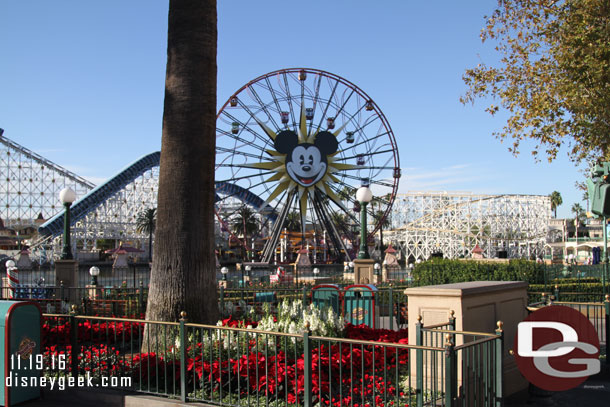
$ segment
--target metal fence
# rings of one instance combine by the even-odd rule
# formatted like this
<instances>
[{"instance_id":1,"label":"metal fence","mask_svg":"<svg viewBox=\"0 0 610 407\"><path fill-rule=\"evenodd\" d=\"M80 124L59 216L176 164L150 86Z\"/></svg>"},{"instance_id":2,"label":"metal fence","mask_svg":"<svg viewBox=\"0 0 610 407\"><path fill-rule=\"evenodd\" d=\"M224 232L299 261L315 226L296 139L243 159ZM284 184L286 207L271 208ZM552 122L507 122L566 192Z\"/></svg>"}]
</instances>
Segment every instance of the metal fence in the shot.
<instances>
[{"instance_id":1,"label":"metal fence","mask_svg":"<svg viewBox=\"0 0 610 407\"><path fill-rule=\"evenodd\" d=\"M504 355L502 322L498 321L497 328L494 333L455 331L455 318L452 311L448 322L424 327L421 316L415 325L417 345L445 346L446 350L445 355L445 366L448 385L445 388L446 406L503 406L503 361ZM431 360L424 355L416 367L416 377L428 378L426 374L421 374L427 365L440 363L435 360Z\"/></svg>"},{"instance_id":2,"label":"metal fence","mask_svg":"<svg viewBox=\"0 0 610 407\"><path fill-rule=\"evenodd\" d=\"M79 264L78 279L77 283L78 287L84 287L90 284L92 279L89 273L89 269L93 266L100 268L100 273L97 279L99 285L107 287L126 287L137 288L141 282L147 287L150 279L150 265L147 263L131 263L128 267L114 268L111 262L99 263L101 262L90 263L84 262ZM31 268L27 269L19 268L18 275L20 285L27 287L51 285L49 286L59 285L59 281L56 281L55 265L47 264L40 265L34 262Z\"/></svg>"},{"instance_id":3,"label":"metal fence","mask_svg":"<svg viewBox=\"0 0 610 407\"><path fill-rule=\"evenodd\" d=\"M559 305L568 307L576 310L588 318L597 333L600 344L600 355L608 356L608 346L610 342L610 295L606 294L604 302L581 302L559 301L559 295L553 296L542 293L537 302L530 302L529 309L534 310L537 308L552 305Z\"/></svg>"},{"instance_id":4,"label":"metal fence","mask_svg":"<svg viewBox=\"0 0 610 407\"><path fill-rule=\"evenodd\" d=\"M486 338L457 346L451 340L442 346L414 345L314 336L307 332L293 334L187 323L185 313L178 322L167 322L82 316L73 314L45 314L43 327L44 375L48 377L90 377L94 383L111 383L113 388L130 390L190 402L212 403L223 406L248 405L278 406L282 405L381 406L426 405L445 406L468 405L469 398L476 397L480 406L499 406L502 400L502 387L497 372L501 372L502 335L475 334ZM464 333L445 331L456 336Z\"/></svg>"},{"instance_id":5,"label":"metal fence","mask_svg":"<svg viewBox=\"0 0 610 407\"><path fill-rule=\"evenodd\" d=\"M306 306L313 302L313 290L311 286L300 288L264 288L228 289L220 288L219 293L219 303L221 315L225 317L231 316L238 317L248 314L254 319L258 319L263 315L266 303L273 312L282 301L288 301L301 300ZM395 330L406 328L408 319L407 302L407 297L404 291L409 285L378 288L371 299L358 299L358 304L351 304L364 310L368 315L374 315L374 328ZM339 297L333 307L338 314L343 314L345 303L343 297Z\"/></svg>"},{"instance_id":6,"label":"metal fence","mask_svg":"<svg viewBox=\"0 0 610 407\"><path fill-rule=\"evenodd\" d=\"M145 313L148 289L141 284L139 288L107 288L99 286L82 288L78 287L50 286L20 286L13 289L4 286L0 292L0 299L36 301L46 313L67 313L72 305L77 306L81 314L90 315L142 318Z\"/></svg>"}]
</instances>

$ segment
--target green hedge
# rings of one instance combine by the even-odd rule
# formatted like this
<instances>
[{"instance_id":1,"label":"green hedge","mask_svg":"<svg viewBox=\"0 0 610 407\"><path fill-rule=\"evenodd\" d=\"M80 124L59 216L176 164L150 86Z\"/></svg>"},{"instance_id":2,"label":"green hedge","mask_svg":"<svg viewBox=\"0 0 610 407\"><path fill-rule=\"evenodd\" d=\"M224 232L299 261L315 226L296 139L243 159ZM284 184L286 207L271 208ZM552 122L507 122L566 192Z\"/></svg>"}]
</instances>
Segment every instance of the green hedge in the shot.
<instances>
[{"instance_id":1,"label":"green hedge","mask_svg":"<svg viewBox=\"0 0 610 407\"><path fill-rule=\"evenodd\" d=\"M602 295L603 291L603 287L602 283L598 282L592 283L583 283L579 284L576 282L569 282L567 283L561 283L557 284L547 285L546 290L544 284L530 284L528 290L534 292L542 292L544 291L553 293L555 289L555 285L557 285L559 292L572 293L592 293Z\"/></svg>"},{"instance_id":2,"label":"green hedge","mask_svg":"<svg viewBox=\"0 0 610 407\"><path fill-rule=\"evenodd\" d=\"M416 265L412 273L414 285L425 285L455 283L459 282L484 280L497 281L526 281L530 283L544 283L544 265L528 260L512 260L508 263L485 262L442 259L433 259Z\"/></svg>"},{"instance_id":3,"label":"green hedge","mask_svg":"<svg viewBox=\"0 0 610 407\"><path fill-rule=\"evenodd\" d=\"M581 278L556 278L549 281L548 284L554 287L554 285L568 284L572 284L574 283L578 284L593 283L601 283L601 279L597 277L585 277Z\"/></svg>"},{"instance_id":4,"label":"green hedge","mask_svg":"<svg viewBox=\"0 0 610 407\"><path fill-rule=\"evenodd\" d=\"M587 283L570 282L562 283L560 279L559 282L555 282L546 286L546 291L544 284L530 284L528 288L529 299L530 303L540 301L542 292L553 295L555 294L555 285L557 285L559 293L558 301L577 302L602 302L604 298L603 289L603 284L600 282Z\"/></svg>"}]
</instances>

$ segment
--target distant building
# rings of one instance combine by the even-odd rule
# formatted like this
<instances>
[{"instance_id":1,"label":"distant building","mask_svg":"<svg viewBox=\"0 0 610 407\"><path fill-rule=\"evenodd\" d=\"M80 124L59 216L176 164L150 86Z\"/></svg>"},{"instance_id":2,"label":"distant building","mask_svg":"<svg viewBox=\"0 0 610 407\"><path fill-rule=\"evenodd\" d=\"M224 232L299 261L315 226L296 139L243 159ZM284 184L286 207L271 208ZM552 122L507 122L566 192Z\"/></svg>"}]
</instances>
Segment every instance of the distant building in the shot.
<instances>
[{"instance_id":1,"label":"distant building","mask_svg":"<svg viewBox=\"0 0 610 407\"><path fill-rule=\"evenodd\" d=\"M592 262L594 248L599 248L603 251L603 235L604 231L601 219L588 219L583 223L575 224L573 219L551 219L549 226L549 231L545 251L544 258L546 262L557 263L563 263L571 254L577 263L587 263Z\"/></svg>"}]
</instances>

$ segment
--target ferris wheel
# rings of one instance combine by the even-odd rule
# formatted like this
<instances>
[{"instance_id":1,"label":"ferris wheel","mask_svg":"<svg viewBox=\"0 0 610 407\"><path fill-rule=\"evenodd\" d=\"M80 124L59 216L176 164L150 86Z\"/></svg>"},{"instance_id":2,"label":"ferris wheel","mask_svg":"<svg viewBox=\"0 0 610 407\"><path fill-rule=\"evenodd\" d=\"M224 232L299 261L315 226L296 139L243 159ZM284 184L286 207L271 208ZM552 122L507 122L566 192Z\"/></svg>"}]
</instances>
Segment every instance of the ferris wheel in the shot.
<instances>
[{"instance_id":1,"label":"ferris wheel","mask_svg":"<svg viewBox=\"0 0 610 407\"><path fill-rule=\"evenodd\" d=\"M264 220L266 235L261 257L262 262L270 262L276 252L282 231L297 218L303 243L308 232L326 239L323 243L336 259L352 258L345 243L354 238L361 208L355 197L356 190L362 186L369 186L374 196L373 202L366 207L370 222L368 229L370 236L382 226L391 209L401 174L396 142L389 124L380 109L369 96L352 83L336 75L319 70L306 68L295 68L275 71L261 76L249 82L232 95L217 114L216 164L217 206L225 208L222 217L229 224L232 217L230 202L237 198L249 204ZM218 193L218 185L223 186L223 193Z\"/></svg>"}]
</instances>

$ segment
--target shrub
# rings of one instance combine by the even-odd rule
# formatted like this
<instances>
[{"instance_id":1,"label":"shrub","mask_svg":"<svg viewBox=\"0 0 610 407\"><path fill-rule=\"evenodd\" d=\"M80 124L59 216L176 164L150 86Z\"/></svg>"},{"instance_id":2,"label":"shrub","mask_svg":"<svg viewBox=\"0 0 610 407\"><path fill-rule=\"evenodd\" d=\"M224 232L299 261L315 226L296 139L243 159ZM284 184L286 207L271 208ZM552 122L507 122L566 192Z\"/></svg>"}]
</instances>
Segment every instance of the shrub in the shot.
<instances>
[{"instance_id":1,"label":"shrub","mask_svg":"<svg viewBox=\"0 0 610 407\"><path fill-rule=\"evenodd\" d=\"M544 266L533 261L523 260L512 260L508 263L469 261L442 259L433 259L416 265L412 273L414 285L421 285L444 284L471 281L487 280L492 281L525 281L531 283L544 283Z\"/></svg>"}]
</instances>

